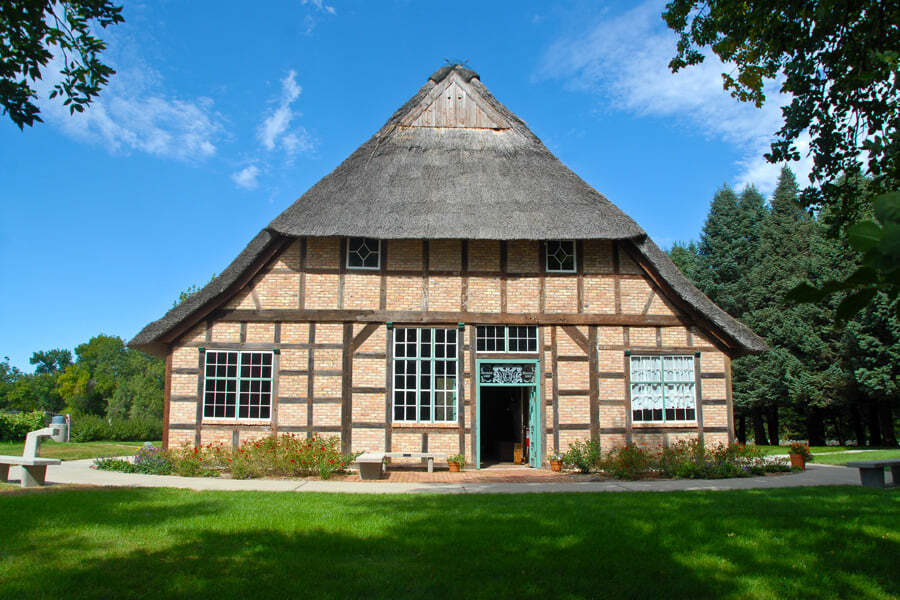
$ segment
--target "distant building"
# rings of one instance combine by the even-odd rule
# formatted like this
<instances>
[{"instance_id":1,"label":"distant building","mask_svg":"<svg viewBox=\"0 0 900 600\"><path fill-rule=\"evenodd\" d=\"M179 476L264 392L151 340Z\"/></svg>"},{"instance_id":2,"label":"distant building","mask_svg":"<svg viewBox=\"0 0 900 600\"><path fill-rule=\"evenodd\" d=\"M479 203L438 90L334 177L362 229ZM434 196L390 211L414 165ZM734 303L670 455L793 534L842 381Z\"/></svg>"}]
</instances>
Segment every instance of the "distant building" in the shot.
<instances>
[{"instance_id":1,"label":"distant building","mask_svg":"<svg viewBox=\"0 0 900 600\"><path fill-rule=\"evenodd\" d=\"M461 452L478 464L511 459L514 446L520 443L531 466L540 466L553 448L564 452L573 440L594 438L607 448L629 442L653 446L699 436L708 442L728 442L733 436L730 358L767 349L762 340L699 292L634 221L560 162L520 120L489 93L475 73L460 66L444 66L375 135L260 232L230 266L203 289L139 333L129 345L166 358L165 444L235 443L273 433L338 435L346 451L371 450Z\"/></svg>"}]
</instances>

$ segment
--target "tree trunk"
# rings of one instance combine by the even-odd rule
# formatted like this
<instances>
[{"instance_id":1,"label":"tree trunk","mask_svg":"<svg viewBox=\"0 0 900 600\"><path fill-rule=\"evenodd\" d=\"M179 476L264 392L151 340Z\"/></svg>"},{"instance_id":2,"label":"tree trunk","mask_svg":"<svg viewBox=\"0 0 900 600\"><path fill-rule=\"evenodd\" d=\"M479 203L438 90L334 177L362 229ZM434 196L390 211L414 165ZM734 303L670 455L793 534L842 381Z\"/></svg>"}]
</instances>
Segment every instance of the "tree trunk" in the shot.
<instances>
[{"instance_id":1,"label":"tree trunk","mask_svg":"<svg viewBox=\"0 0 900 600\"><path fill-rule=\"evenodd\" d=\"M869 446L882 446L882 441L881 428L879 424L878 407L875 402L869 402L866 407L866 412L867 426L869 430Z\"/></svg>"},{"instance_id":2,"label":"tree trunk","mask_svg":"<svg viewBox=\"0 0 900 600\"><path fill-rule=\"evenodd\" d=\"M866 445L866 436L858 404L854 402L850 407L850 418L851 426L856 437L856 442L857 446L862 446Z\"/></svg>"},{"instance_id":3,"label":"tree trunk","mask_svg":"<svg viewBox=\"0 0 900 600\"><path fill-rule=\"evenodd\" d=\"M821 412L817 409L810 409L810 410L807 416L807 432L809 445L814 446L825 446L824 423L821 416Z\"/></svg>"},{"instance_id":4,"label":"tree trunk","mask_svg":"<svg viewBox=\"0 0 900 600\"><path fill-rule=\"evenodd\" d=\"M759 407L755 406L751 410L751 415L754 431L754 440L756 445L768 445L768 442L764 425L763 420L762 412Z\"/></svg>"},{"instance_id":5,"label":"tree trunk","mask_svg":"<svg viewBox=\"0 0 900 600\"><path fill-rule=\"evenodd\" d=\"M879 419L881 430L882 443L886 446L896 447L898 443L895 432L894 425L893 411L889 400L884 399L879 402Z\"/></svg>"},{"instance_id":6,"label":"tree trunk","mask_svg":"<svg viewBox=\"0 0 900 600\"><path fill-rule=\"evenodd\" d=\"M840 415L835 415L833 421L833 428L834 434L840 446L846 446L846 438L843 420ZM827 430L826 432L826 438L827 436Z\"/></svg>"},{"instance_id":7,"label":"tree trunk","mask_svg":"<svg viewBox=\"0 0 900 600\"><path fill-rule=\"evenodd\" d=\"M768 433L770 445L777 446L780 444L778 413L778 406L772 406L767 408L766 412Z\"/></svg>"},{"instance_id":8,"label":"tree trunk","mask_svg":"<svg viewBox=\"0 0 900 600\"><path fill-rule=\"evenodd\" d=\"M738 440L742 445L746 445L746 415L742 413L736 415L736 436Z\"/></svg>"}]
</instances>

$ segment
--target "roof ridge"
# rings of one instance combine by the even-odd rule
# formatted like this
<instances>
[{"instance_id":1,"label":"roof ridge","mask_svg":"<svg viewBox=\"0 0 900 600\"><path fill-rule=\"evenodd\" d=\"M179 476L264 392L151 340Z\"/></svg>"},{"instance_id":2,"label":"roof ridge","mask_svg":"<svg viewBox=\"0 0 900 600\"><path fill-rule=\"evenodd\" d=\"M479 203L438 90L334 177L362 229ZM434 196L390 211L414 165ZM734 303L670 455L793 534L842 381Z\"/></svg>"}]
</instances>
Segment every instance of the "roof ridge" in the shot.
<instances>
[{"instance_id":1,"label":"roof ridge","mask_svg":"<svg viewBox=\"0 0 900 600\"><path fill-rule=\"evenodd\" d=\"M441 67L434 72L428 79L437 83L439 83L447 77L451 72L456 71L463 77L465 82L468 83L471 79L476 78L480 80L479 74L473 70L467 68L460 63L452 63Z\"/></svg>"}]
</instances>

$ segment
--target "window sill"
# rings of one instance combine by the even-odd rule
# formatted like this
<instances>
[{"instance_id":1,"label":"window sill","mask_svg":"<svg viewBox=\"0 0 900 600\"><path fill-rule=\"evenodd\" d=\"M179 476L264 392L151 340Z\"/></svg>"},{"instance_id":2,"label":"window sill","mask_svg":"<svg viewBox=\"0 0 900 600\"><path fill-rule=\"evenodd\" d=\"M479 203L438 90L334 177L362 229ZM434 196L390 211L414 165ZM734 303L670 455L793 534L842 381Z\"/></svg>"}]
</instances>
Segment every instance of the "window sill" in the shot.
<instances>
[{"instance_id":1,"label":"window sill","mask_svg":"<svg viewBox=\"0 0 900 600\"><path fill-rule=\"evenodd\" d=\"M414 428L430 427L437 428L458 427L458 421L428 422L417 422L401 421L403 422L393 421L391 425L396 428L403 428L405 427Z\"/></svg>"},{"instance_id":2,"label":"window sill","mask_svg":"<svg viewBox=\"0 0 900 600\"><path fill-rule=\"evenodd\" d=\"M692 421L650 421L632 422L632 429L638 429L646 427L658 427L662 426L675 428L696 429L698 426L697 420Z\"/></svg>"},{"instance_id":3,"label":"window sill","mask_svg":"<svg viewBox=\"0 0 900 600\"><path fill-rule=\"evenodd\" d=\"M200 425L229 425L252 426L271 426L273 420L269 419L239 419L217 418L202 418Z\"/></svg>"}]
</instances>

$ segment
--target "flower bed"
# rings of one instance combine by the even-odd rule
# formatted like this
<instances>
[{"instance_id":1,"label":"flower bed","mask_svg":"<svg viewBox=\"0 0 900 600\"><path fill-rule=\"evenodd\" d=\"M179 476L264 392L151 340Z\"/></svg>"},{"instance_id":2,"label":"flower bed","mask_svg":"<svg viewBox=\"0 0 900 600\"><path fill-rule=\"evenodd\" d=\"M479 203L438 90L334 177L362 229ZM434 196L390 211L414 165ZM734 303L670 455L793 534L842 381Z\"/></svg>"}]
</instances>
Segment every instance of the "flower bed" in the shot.
<instances>
[{"instance_id":1,"label":"flower bed","mask_svg":"<svg viewBox=\"0 0 900 600\"><path fill-rule=\"evenodd\" d=\"M346 455L341 454L339 437L328 437L297 438L292 435L273 436L258 440L246 441L236 450L221 444L210 444L198 447L187 445L165 451L154 448L142 448L132 461L106 458L97 459L94 464L98 469L150 474L172 474L189 477L226 475L236 479L244 479L264 477L305 477L315 475L327 480L332 474L344 471L349 464L353 462L358 454Z\"/></svg>"},{"instance_id":2,"label":"flower bed","mask_svg":"<svg viewBox=\"0 0 900 600\"><path fill-rule=\"evenodd\" d=\"M758 448L752 446L720 444L708 447L698 440L676 442L669 446L650 451L632 444L613 449L603 455L597 442L576 442L562 458L564 464L581 472L601 473L620 479L637 479L654 476L665 478L709 479L756 476L768 473L791 471L790 467L784 458L766 458Z\"/></svg>"}]
</instances>

